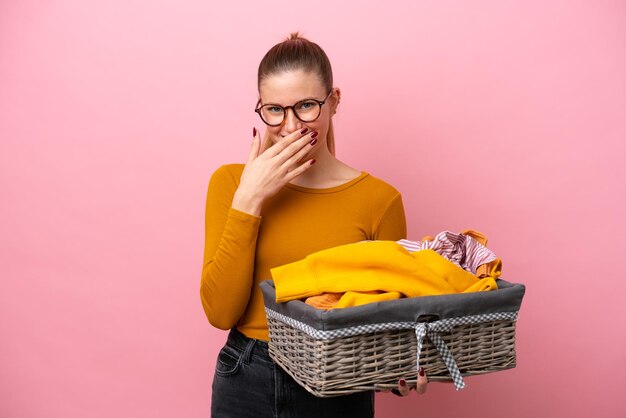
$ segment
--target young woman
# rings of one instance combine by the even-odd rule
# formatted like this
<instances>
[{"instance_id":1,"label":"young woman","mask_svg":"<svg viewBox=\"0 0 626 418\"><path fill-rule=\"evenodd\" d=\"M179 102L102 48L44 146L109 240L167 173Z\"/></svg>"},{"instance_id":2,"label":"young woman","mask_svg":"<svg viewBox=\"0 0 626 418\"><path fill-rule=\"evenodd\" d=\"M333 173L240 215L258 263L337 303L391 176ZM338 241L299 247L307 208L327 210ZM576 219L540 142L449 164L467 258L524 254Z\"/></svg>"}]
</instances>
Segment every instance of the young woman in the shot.
<instances>
[{"instance_id":1,"label":"young woman","mask_svg":"<svg viewBox=\"0 0 626 418\"><path fill-rule=\"evenodd\" d=\"M270 268L304 259L308 254L335 246L366 240L398 240L406 237L406 222L401 195L395 188L368 173L349 166L335 157L332 117L337 111L341 95L340 88L334 87L331 66L327 56L320 47L295 33L269 50L258 67L258 83L259 99L255 110L266 125L265 136L253 128L252 146L246 164L230 164L219 167L212 175L207 192L204 260L200 291L203 308L210 323L219 329L230 330L227 341L218 356L212 390L212 416L219 417L352 417L368 417L374 415L374 395L373 391L328 398L317 398L300 386L268 357L268 329L259 282L271 279ZM415 388L418 393L425 392L427 379L422 369ZM402 378L395 394L407 395L411 389Z\"/></svg>"}]
</instances>

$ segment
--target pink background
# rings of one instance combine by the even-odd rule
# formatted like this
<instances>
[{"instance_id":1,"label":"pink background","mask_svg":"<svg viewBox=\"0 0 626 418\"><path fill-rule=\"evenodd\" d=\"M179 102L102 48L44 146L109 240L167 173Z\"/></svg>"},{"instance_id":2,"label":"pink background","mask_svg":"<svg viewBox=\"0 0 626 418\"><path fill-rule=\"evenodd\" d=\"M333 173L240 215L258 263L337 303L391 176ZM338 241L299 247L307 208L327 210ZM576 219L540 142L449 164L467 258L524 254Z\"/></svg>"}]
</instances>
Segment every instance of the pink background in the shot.
<instances>
[{"instance_id":1,"label":"pink background","mask_svg":"<svg viewBox=\"0 0 626 418\"><path fill-rule=\"evenodd\" d=\"M0 411L1 417L208 417L211 382L217 353L227 333L210 328L199 300L205 194L210 174L222 163L244 162L250 145L252 126L262 126L252 110L256 100L256 68L265 51L296 29L325 48L334 66L336 85L342 88L342 103L335 120L339 159L391 182L403 193L410 238L471 228L484 232L504 263L503 278L528 285L518 324L518 368L467 380L467 390L456 393L451 385L431 384L426 395L401 399L389 394L377 395L377 416L564 417L625 417L625 338L624 209L626 138L626 7L622 1L478 2L398 1L375 6L316 1L311 9L300 2L267 2L149 1L3 1L0 5Z\"/></svg>"}]
</instances>

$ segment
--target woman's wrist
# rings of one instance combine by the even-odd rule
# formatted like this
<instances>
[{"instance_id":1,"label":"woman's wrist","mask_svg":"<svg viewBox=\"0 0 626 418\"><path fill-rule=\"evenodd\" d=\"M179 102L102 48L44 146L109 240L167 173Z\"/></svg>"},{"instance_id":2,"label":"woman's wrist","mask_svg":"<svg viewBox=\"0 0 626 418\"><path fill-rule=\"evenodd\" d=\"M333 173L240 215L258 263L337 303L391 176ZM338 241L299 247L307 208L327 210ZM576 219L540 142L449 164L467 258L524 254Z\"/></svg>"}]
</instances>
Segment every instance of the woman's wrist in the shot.
<instances>
[{"instance_id":1,"label":"woman's wrist","mask_svg":"<svg viewBox=\"0 0 626 418\"><path fill-rule=\"evenodd\" d=\"M235 193L233 199L231 207L242 212L250 214L256 216L260 216L261 214L262 201L258 198L251 196L245 194L238 189Z\"/></svg>"}]
</instances>

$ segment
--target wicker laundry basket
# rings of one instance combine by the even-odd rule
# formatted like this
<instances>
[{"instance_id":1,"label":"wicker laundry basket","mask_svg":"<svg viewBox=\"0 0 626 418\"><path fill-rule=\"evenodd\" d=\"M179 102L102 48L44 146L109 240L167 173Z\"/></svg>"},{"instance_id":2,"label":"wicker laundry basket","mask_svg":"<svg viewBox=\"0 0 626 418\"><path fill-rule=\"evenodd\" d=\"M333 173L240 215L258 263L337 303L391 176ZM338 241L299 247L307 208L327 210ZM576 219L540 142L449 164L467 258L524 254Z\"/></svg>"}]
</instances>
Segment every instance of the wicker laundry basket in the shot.
<instances>
[{"instance_id":1,"label":"wicker laundry basket","mask_svg":"<svg viewBox=\"0 0 626 418\"><path fill-rule=\"evenodd\" d=\"M276 304L275 288L271 279L261 283L269 329L269 353L273 360L307 390L318 397L338 396L367 390L396 388L398 379L403 378L410 384L415 384L419 367L424 367L429 381L453 381L457 389L464 388L463 376L483 374L516 367L515 338L515 324L526 286L497 279L498 290L490 291L401 299L327 311L317 309L299 300Z\"/></svg>"}]
</instances>

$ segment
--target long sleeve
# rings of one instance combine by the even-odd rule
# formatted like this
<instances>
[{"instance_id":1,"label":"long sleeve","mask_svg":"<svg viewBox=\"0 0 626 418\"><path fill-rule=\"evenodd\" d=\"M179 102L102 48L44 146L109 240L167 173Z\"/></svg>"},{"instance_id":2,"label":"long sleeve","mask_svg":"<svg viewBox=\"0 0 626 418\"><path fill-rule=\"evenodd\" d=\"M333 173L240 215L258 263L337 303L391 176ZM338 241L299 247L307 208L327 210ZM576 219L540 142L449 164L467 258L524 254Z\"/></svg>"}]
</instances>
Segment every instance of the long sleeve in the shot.
<instances>
[{"instance_id":1,"label":"long sleeve","mask_svg":"<svg viewBox=\"0 0 626 418\"><path fill-rule=\"evenodd\" d=\"M222 166L212 175L207 192L205 220L205 238L204 259L201 278L200 294L203 308L209 322L215 327L226 330L236 325L243 314L249 301L252 289L256 245L261 218L238 210L231 207L233 196L238 186L239 180L226 166Z\"/></svg>"}]
</instances>

